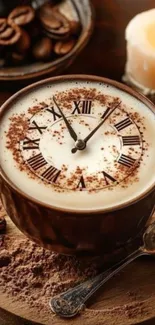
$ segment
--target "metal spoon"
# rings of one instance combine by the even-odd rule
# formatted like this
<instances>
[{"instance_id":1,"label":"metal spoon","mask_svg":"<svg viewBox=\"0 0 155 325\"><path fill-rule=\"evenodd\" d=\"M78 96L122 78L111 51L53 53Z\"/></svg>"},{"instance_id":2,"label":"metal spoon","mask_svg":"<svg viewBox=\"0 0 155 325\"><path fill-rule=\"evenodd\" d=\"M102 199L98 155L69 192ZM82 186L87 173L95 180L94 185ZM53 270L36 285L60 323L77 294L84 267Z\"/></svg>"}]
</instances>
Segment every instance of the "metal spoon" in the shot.
<instances>
[{"instance_id":1,"label":"metal spoon","mask_svg":"<svg viewBox=\"0 0 155 325\"><path fill-rule=\"evenodd\" d=\"M110 268L106 271L98 275L93 278L88 280L61 294L51 299L49 303L52 311L61 317L69 318L73 317L79 313L85 306L86 301L106 282L110 279L126 266L134 260L139 257L143 255L155 255L155 222L148 226L143 236L143 245L131 254L121 261Z\"/></svg>"},{"instance_id":2,"label":"metal spoon","mask_svg":"<svg viewBox=\"0 0 155 325\"><path fill-rule=\"evenodd\" d=\"M33 0L31 1L31 5L36 11L38 9L43 5L48 2L50 3L50 0Z\"/></svg>"}]
</instances>

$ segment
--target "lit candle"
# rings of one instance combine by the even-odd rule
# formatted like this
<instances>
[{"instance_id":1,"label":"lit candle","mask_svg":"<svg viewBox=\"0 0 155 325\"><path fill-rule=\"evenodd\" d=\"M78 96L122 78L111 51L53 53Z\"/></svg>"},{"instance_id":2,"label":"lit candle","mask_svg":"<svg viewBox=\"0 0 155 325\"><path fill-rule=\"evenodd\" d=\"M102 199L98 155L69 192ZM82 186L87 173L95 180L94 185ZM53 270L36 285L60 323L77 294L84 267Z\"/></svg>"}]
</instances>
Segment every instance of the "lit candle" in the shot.
<instances>
[{"instance_id":1,"label":"lit candle","mask_svg":"<svg viewBox=\"0 0 155 325\"><path fill-rule=\"evenodd\" d=\"M127 43L127 53L126 74L126 80L144 92L147 96L153 89L155 93L155 9L143 12L134 17L129 23L127 27L125 32L125 36Z\"/></svg>"}]
</instances>

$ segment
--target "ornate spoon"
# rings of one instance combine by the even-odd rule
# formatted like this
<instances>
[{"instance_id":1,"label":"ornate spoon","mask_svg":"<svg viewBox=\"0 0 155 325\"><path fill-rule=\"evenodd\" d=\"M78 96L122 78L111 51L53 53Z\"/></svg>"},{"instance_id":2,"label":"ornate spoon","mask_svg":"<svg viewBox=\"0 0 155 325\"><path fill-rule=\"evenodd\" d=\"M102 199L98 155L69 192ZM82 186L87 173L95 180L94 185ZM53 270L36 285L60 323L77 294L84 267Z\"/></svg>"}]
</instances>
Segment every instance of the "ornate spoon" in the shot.
<instances>
[{"instance_id":1,"label":"ornate spoon","mask_svg":"<svg viewBox=\"0 0 155 325\"><path fill-rule=\"evenodd\" d=\"M50 0L32 0L31 3L31 4L34 9L38 9L43 5L48 2L50 2Z\"/></svg>"},{"instance_id":2,"label":"ornate spoon","mask_svg":"<svg viewBox=\"0 0 155 325\"><path fill-rule=\"evenodd\" d=\"M0 0L0 16L6 16L11 10L17 6L24 5L30 5L36 10L40 8L43 5L48 2L50 2L50 0L10 0ZM58 1L59 0L55 1L57 3Z\"/></svg>"},{"instance_id":3,"label":"ornate spoon","mask_svg":"<svg viewBox=\"0 0 155 325\"><path fill-rule=\"evenodd\" d=\"M143 255L155 255L155 222L148 226L143 236L143 245L131 254L121 261L106 271L98 275L91 279L86 281L67 291L51 299L49 304L53 312L62 317L68 318L73 317L79 313L85 306L86 301L106 282L110 279L117 273L134 260L139 257Z\"/></svg>"}]
</instances>

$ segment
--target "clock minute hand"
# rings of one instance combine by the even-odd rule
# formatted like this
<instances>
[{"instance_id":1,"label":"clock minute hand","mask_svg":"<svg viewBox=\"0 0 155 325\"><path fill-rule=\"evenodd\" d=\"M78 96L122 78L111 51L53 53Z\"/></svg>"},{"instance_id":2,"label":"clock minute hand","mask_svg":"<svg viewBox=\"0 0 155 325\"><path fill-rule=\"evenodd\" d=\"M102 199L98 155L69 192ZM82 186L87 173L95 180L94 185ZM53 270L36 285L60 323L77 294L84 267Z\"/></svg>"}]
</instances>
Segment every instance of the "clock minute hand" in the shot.
<instances>
[{"instance_id":1,"label":"clock minute hand","mask_svg":"<svg viewBox=\"0 0 155 325\"><path fill-rule=\"evenodd\" d=\"M71 125L68 121L66 117L61 109L57 103L56 98L55 100L55 96L53 96L53 100L59 111L64 121L69 132L71 136L74 140L75 142L77 139L77 135Z\"/></svg>"},{"instance_id":2,"label":"clock minute hand","mask_svg":"<svg viewBox=\"0 0 155 325\"><path fill-rule=\"evenodd\" d=\"M104 116L102 121L88 134L88 137L87 135L83 141L86 143L84 144L86 144L90 138L95 134L93 133L97 133L96 132L103 124L107 119L114 111L120 104L122 102L119 102L116 106L111 109L110 108L106 115Z\"/></svg>"},{"instance_id":3,"label":"clock minute hand","mask_svg":"<svg viewBox=\"0 0 155 325\"><path fill-rule=\"evenodd\" d=\"M88 141L96 132L103 124L106 120L120 104L121 102L121 101L115 106L113 107L115 108L109 109L110 110L105 112L105 116L103 116L103 118L101 122L88 134L88 136L84 137L86 138L82 140L76 141L75 146L76 147L72 148L71 152L74 153L75 153L79 150L81 150L85 149L86 145L86 144ZM80 141L80 143L78 142Z\"/></svg>"}]
</instances>

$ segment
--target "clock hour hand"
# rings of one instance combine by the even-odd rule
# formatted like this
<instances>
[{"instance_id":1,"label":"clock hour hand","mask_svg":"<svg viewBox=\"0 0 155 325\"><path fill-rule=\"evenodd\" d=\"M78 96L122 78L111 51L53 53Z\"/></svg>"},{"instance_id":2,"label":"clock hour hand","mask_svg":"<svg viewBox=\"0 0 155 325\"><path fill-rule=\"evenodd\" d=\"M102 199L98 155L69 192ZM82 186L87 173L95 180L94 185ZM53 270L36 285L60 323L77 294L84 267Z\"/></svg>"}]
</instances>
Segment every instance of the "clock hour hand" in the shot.
<instances>
[{"instance_id":1,"label":"clock hour hand","mask_svg":"<svg viewBox=\"0 0 155 325\"><path fill-rule=\"evenodd\" d=\"M104 116L103 114L102 121L88 134L89 135L84 138L86 139L80 140L83 142L83 146L82 150L83 149L85 148L88 141L96 132L104 123L107 119L114 111L120 104L122 102L120 101L121 102L117 103L118 104L111 109L107 110L106 111ZM78 141L77 141L75 146L76 147L72 148L71 152L74 153L78 150L81 150L78 145Z\"/></svg>"},{"instance_id":2,"label":"clock hour hand","mask_svg":"<svg viewBox=\"0 0 155 325\"><path fill-rule=\"evenodd\" d=\"M62 110L59 105L58 105L56 100L55 97L56 96L53 96L53 100L59 111L63 119L70 134L74 141L77 141L77 135L71 125L68 121Z\"/></svg>"}]
</instances>

